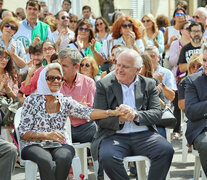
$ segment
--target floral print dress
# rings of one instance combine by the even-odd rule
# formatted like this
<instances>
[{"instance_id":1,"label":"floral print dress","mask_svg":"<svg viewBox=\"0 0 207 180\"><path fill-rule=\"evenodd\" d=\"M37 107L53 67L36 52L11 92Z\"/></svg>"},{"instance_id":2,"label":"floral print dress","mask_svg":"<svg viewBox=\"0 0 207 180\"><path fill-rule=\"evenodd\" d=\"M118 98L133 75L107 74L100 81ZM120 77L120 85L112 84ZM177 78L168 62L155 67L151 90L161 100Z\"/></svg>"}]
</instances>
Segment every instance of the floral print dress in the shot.
<instances>
[{"instance_id":1,"label":"floral print dress","mask_svg":"<svg viewBox=\"0 0 207 180\"><path fill-rule=\"evenodd\" d=\"M90 115L93 110L89 107L80 104L69 96L58 96L57 99L59 100L60 106L60 111L56 113L48 113L45 108L46 103L46 99L44 95L33 94L29 96L28 96L23 105L23 106L19 128L20 137L24 136L25 133L29 131L38 132L50 132L55 131L55 130L60 132L66 136L65 131L65 127L66 121L69 115L71 115L80 118L86 119L90 119ZM42 143L40 142L20 140L20 148L22 149L29 145Z\"/></svg>"}]
</instances>

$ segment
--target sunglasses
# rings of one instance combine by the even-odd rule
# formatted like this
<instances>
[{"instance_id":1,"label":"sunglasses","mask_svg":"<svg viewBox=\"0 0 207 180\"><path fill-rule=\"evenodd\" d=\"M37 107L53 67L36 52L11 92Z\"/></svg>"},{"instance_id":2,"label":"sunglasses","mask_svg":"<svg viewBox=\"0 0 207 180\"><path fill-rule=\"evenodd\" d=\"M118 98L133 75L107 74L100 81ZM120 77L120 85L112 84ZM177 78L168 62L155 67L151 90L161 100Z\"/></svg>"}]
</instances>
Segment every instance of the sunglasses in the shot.
<instances>
[{"instance_id":1,"label":"sunglasses","mask_svg":"<svg viewBox=\"0 0 207 180\"><path fill-rule=\"evenodd\" d=\"M198 69L202 66L200 64L196 65L192 64L194 65L189 66L194 69Z\"/></svg>"},{"instance_id":2,"label":"sunglasses","mask_svg":"<svg viewBox=\"0 0 207 180\"><path fill-rule=\"evenodd\" d=\"M197 19L201 18L197 15L193 16L192 15L193 19Z\"/></svg>"},{"instance_id":3,"label":"sunglasses","mask_svg":"<svg viewBox=\"0 0 207 180\"><path fill-rule=\"evenodd\" d=\"M10 26L11 30L12 30L16 31L17 29L17 27L9 24L10 23L6 23L4 26L4 27L9 28Z\"/></svg>"},{"instance_id":4,"label":"sunglasses","mask_svg":"<svg viewBox=\"0 0 207 180\"><path fill-rule=\"evenodd\" d=\"M141 22L145 23L145 22L149 23L150 22L149 18L148 20L144 20Z\"/></svg>"},{"instance_id":5,"label":"sunglasses","mask_svg":"<svg viewBox=\"0 0 207 180\"><path fill-rule=\"evenodd\" d=\"M101 23L98 24L98 23L94 26L99 26L103 25L102 21Z\"/></svg>"},{"instance_id":6,"label":"sunglasses","mask_svg":"<svg viewBox=\"0 0 207 180\"><path fill-rule=\"evenodd\" d=\"M11 59L10 56L0 56L0 60L3 61L9 61Z\"/></svg>"},{"instance_id":7,"label":"sunglasses","mask_svg":"<svg viewBox=\"0 0 207 180\"><path fill-rule=\"evenodd\" d=\"M70 20L70 23L77 23L77 21Z\"/></svg>"},{"instance_id":8,"label":"sunglasses","mask_svg":"<svg viewBox=\"0 0 207 180\"><path fill-rule=\"evenodd\" d=\"M124 24L120 25L124 28L128 28L126 27L132 28L133 26L133 24L131 23L127 24Z\"/></svg>"},{"instance_id":9,"label":"sunglasses","mask_svg":"<svg viewBox=\"0 0 207 180\"><path fill-rule=\"evenodd\" d=\"M82 32L84 31L85 32L89 32L91 30L88 28L79 27L78 30Z\"/></svg>"},{"instance_id":10,"label":"sunglasses","mask_svg":"<svg viewBox=\"0 0 207 180\"><path fill-rule=\"evenodd\" d=\"M62 20L69 19L69 16L62 16L61 18Z\"/></svg>"},{"instance_id":11,"label":"sunglasses","mask_svg":"<svg viewBox=\"0 0 207 180\"><path fill-rule=\"evenodd\" d=\"M46 79L47 81L54 82L56 79L59 83L60 82L64 79L60 76L55 76L49 75L51 76L47 76Z\"/></svg>"},{"instance_id":12,"label":"sunglasses","mask_svg":"<svg viewBox=\"0 0 207 180\"><path fill-rule=\"evenodd\" d=\"M176 13L175 16L180 16L184 17L186 15L183 13Z\"/></svg>"},{"instance_id":13,"label":"sunglasses","mask_svg":"<svg viewBox=\"0 0 207 180\"><path fill-rule=\"evenodd\" d=\"M85 67L83 66L90 67L90 64L86 63L87 64L82 63L81 62L80 67Z\"/></svg>"}]
</instances>

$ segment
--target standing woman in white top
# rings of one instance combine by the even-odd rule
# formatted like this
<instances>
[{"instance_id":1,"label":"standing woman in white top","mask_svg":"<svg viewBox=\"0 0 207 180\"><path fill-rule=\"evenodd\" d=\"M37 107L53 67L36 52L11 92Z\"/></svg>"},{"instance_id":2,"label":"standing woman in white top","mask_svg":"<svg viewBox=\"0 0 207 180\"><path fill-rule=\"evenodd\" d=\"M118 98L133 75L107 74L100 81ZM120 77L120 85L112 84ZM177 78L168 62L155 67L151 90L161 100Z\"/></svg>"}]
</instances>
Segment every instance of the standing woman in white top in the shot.
<instances>
[{"instance_id":1,"label":"standing woman in white top","mask_svg":"<svg viewBox=\"0 0 207 180\"><path fill-rule=\"evenodd\" d=\"M19 27L19 20L13 17L6 17L1 23L0 29L2 33L0 37L0 46L5 47L3 48L8 49L12 59L13 63L19 73L19 71L20 69L25 67L26 63L25 64L26 55L24 47L21 41L14 39L13 36L18 31Z\"/></svg>"},{"instance_id":2,"label":"standing woman in white top","mask_svg":"<svg viewBox=\"0 0 207 180\"><path fill-rule=\"evenodd\" d=\"M164 51L164 38L163 33L159 30L154 17L152 14L147 14L143 16L141 20L146 30L147 38L148 42L154 46L156 46L158 49L160 54L162 54Z\"/></svg>"},{"instance_id":3,"label":"standing woman in white top","mask_svg":"<svg viewBox=\"0 0 207 180\"><path fill-rule=\"evenodd\" d=\"M180 8L179 8L175 9L175 10L173 14L173 18L175 23L174 26L171 26L167 27L167 28L164 34L164 38L165 42L164 41L165 47L165 59L168 59L169 57L169 50L171 43L175 40L176 40L180 39L181 35L180 37L180 29L182 24L186 19L186 17L184 9Z\"/></svg>"}]
</instances>

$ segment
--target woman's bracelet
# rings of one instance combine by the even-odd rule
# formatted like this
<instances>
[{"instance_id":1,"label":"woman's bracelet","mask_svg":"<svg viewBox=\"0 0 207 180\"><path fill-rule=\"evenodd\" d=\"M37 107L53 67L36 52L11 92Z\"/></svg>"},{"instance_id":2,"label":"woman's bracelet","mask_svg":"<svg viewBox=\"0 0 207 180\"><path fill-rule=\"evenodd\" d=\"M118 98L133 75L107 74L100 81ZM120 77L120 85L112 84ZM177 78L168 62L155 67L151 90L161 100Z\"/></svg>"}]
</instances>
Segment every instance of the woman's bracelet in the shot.
<instances>
[{"instance_id":1,"label":"woman's bracelet","mask_svg":"<svg viewBox=\"0 0 207 180\"><path fill-rule=\"evenodd\" d=\"M36 132L36 137L37 141L40 141L39 134L39 132Z\"/></svg>"}]
</instances>

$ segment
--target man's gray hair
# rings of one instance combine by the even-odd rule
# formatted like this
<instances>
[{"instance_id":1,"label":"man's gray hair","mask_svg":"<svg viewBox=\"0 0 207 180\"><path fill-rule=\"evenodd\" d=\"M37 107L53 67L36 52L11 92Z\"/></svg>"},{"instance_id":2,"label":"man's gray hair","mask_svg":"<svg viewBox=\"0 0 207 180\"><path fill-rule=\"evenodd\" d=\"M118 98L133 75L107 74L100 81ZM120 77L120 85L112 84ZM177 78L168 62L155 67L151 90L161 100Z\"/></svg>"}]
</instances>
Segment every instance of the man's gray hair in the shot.
<instances>
[{"instance_id":1,"label":"man's gray hair","mask_svg":"<svg viewBox=\"0 0 207 180\"><path fill-rule=\"evenodd\" d=\"M200 11L204 17L207 17L207 9L203 7L199 7L199 9L198 7L196 11Z\"/></svg>"},{"instance_id":2,"label":"man's gray hair","mask_svg":"<svg viewBox=\"0 0 207 180\"><path fill-rule=\"evenodd\" d=\"M61 65L58 63L51 63L47 65L46 74L47 76L47 72L51 70L51 69L55 69L59 70L59 73L60 71L62 78L63 76L63 71Z\"/></svg>"},{"instance_id":3,"label":"man's gray hair","mask_svg":"<svg viewBox=\"0 0 207 180\"><path fill-rule=\"evenodd\" d=\"M73 66L78 65L76 64L80 64L81 60L81 56L78 50L70 48L65 48L67 49L62 49L64 50L60 51L58 56L59 56L60 61L63 59L67 58L71 58Z\"/></svg>"},{"instance_id":4,"label":"man's gray hair","mask_svg":"<svg viewBox=\"0 0 207 180\"><path fill-rule=\"evenodd\" d=\"M201 47L202 53L203 55L204 51L207 51L207 42L204 42Z\"/></svg>"},{"instance_id":5,"label":"man's gray hair","mask_svg":"<svg viewBox=\"0 0 207 180\"><path fill-rule=\"evenodd\" d=\"M137 69L142 68L143 64L142 58L141 57L139 53L133 49L127 49L129 48L125 49L118 55L117 60L117 62L122 55L123 57L123 53L124 55L125 53L130 56L135 58L134 67L139 68Z\"/></svg>"},{"instance_id":6,"label":"man's gray hair","mask_svg":"<svg viewBox=\"0 0 207 180\"><path fill-rule=\"evenodd\" d=\"M156 54L158 56L160 56L158 48L155 46L154 46L150 45L152 46L147 46L145 49L145 51L149 50L153 50Z\"/></svg>"}]
</instances>

